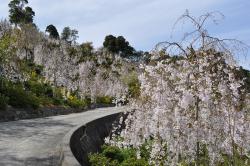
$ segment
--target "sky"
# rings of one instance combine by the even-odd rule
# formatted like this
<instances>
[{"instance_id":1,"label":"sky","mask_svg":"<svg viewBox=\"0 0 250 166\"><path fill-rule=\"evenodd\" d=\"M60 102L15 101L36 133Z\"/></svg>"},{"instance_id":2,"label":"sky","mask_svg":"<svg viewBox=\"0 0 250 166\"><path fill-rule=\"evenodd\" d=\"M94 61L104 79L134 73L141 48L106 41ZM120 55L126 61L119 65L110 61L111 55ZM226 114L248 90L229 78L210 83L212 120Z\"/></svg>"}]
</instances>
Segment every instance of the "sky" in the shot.
<instances>
[{"instance_id":1,"label":"sky","mask_svg":"<svg viewBox=\"0 0 250 166\"><path fill-rule=\"evenodd\" d=\"M29 6L31 6L36 14L34 22L37 24L41 31L44 31L47 25L51 24L55 25L60 33L64 27L68 26L79 31L79 37L78 42L80 43L88 41L93 42L94 46L97 47L101 47L105 36L111 34L124 36L136 50L151 51L158 42L167 41L177 41L182 34L178 31L174 31L172 39L171 37L173 26L176 20L188 9L191 14L195 16L198 16L208 12L219 11L225 15L225 17L217 26L211 23L205 24L211 36L214 36L224 38L234 38L242 41L249 45L250 45L250 0L29 0ZM10 0L1 0L0 7L0 19L8 18L8 4ZM188 31L190 27L180 26L183 32ZM241 58L243 67L244 66L248 65L248 61Z\"/></svg>"}]
</instances>

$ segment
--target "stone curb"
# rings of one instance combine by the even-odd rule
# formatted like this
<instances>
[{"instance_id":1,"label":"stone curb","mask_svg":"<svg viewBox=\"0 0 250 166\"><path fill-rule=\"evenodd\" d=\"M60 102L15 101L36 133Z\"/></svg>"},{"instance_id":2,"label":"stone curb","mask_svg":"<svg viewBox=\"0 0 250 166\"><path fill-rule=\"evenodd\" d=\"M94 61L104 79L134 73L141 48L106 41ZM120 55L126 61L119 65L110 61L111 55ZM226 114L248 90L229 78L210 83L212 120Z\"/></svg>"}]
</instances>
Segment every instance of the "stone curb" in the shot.
<instances>
[{"instance_id":1,"label":"stone curb","mask_svg":"<svg viewBox=\"0 0 250 166\"><path fill-rule=\"evenodd\" d=\"M87 165L86 157L86 153L92 152L95 151L101 147L94 147L93 149L93 146L101 146L97 144L100 144L100 137L104 137L102 136L106 133L97 133L100 132L106 132L107 135L107 130L111 130L111 126L114 120L119 116L122 111L123 113L123 109L121 106L121 110L115 113L112 113L108 115L94 119L91 119L76 127L70 130L64 137L61 144L60 145L60 156L59 165L62 166L76 166ZM91 145L91 141L84 140L84 138L86 138L86 130L89 128L93 130L93 129L98 129L94 131L92 131L96 133L89 133L93 135L93 134L97 135L96 138L92 138L95 139L99 139L94 141L97 141L93 143L97 145ZM84 145L84 141L86 142L85 145L90 146L90 149L84 151L84 149L81 144L82 141ZM75 157L72 151L72 145L74 142L74 151L77 151L77 155L79 155ZM80 164L76 158L77 157L79 160L79 156L81 159L81 154L83 159L82 160ZM99 126L102 130L98 130ZM85 153L85 158L84 156L82 153ZM91 135L88 139L91 139Z\"/></svg>"}]
</instances>

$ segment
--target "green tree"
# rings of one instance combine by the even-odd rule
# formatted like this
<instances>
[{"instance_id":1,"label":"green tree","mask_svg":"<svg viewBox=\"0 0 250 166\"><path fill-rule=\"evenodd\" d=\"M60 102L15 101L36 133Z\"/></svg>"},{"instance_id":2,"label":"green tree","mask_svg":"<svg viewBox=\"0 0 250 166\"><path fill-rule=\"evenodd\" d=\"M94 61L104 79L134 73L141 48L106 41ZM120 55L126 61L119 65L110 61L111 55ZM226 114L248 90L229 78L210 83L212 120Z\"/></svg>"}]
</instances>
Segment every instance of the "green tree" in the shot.
<instances>
[{"instance_id":1,"label":"green tree","mask_svg":"<svg viewBox=\"0 0 250 166\"><path fill-rule=\"evenodd\" d=\"M51 38L58 39L59 38L59 34L55 26L51 24L46 27L46 32L50 33L49 34L50 39Z\"/></svg>"},{"instance_id":2,"label":"green tree","mask_svg":"<svg viewBox=\"0 0 250 166\"><path fill-rule=\"evenodd\" d=\"M106 36L103 44L104 48L105 48L109 51L114 53L118 53L118 51L116 45L116 37L112 35L107 35L109 36Z\"/></svg>"},{"instance_id":3,"label":"green tree","mask_svg":"<svg viewBox=\"0 0 250 166\"><path fill-rule=\"evenodd\" d=\"M35 13L32 9L31 7L25 7L24 14L23 23L27 24L31 23L32 24L33 23L33 19L35 15Z\"/></svg>"},{"instance_id":4,"label":"green tree","mask_svg":"<svg viewBox=\"0 0 250 166\"><path fill-rule=\"evenodd\" d=\"M126 40L123 36L118 36L116 40L116 44L117 50L125 54L125 55L129 55L133 54L134 50L134 48L130 46L129 42L127 41Z\"/></svg>"},{"instance_id":5,"label":"green tree","mask_svg":"<svg viewBox=\"0 0 250 166\"><path fill-rule=\"evenodd\" d=\"M31 7L25 5L29 4L28 3L28 0L12 0L8 5L10 9L9 10L9 18L10 22L16 26L20 24L32 24L33 22L33 17L35 16L35 12L33 11Z\"/></svg>"},{"instance_id":6,"label":"green tree","mask_svg":"<svg viewBox=\"0 0 250 166\"><path fill-rule=\"evenodd\" d=\"M71 32L71 36L70 34L71 40L71 42L76 43L76 39L77 40L79 36L78 35L78 31L76 29L72 29Z\"/></svg>"},{"instance_id":7,"label":"green tree","mask_svg":"<svg viewBox=\"0 0 250 166\"><path fill-rule=\"evenodd\" d=\"M70 37L71 31L70 27L65 27L62 32L61 35L61 39L64 40L68 41Z\"/></svg>"},{"instance_id":8,"label":"green tree","mask_svg":"<svg viewBox=\"0 0 250 166\"><path fill-rule=\"evenodd\" d=\"M129 42L122 36L120 36L116 37L112 35L107 35L109 36L106 36L103 44L104 48L105 48L109 51L113 53L120 53L121 56L126 57L131 56L134 52L134 48L130 46Z\"/></svg>"},{"instance_id":9,"label":"green tree","mask_svg":"<svg viewBox=\"0 0 250 166\"><path fill-rule=\"evenodd\" d=\"M76 43L76 41L78 37L78 31L75 29L70 29L70 27L65 27L62 32L61 35L61 39L66 41L71 44L73 43L71 42Z\"/></svg>"}]
</instances>

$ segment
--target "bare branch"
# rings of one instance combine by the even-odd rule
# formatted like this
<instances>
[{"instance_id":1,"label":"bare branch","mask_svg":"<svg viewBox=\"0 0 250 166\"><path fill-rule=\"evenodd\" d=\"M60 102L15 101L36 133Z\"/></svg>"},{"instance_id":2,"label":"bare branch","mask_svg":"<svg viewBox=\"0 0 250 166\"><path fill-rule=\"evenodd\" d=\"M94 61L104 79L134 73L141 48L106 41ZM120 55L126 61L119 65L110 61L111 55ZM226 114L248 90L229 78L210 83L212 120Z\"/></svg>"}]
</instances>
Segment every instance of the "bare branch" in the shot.
<instances>
[{"instance_id":1,"label":"bare branch","mask_svg":"<svg viewBox=\"0 0 250 166\"><path fill-rule=\"evenodd\" d=\"M250 47L243 42L236 39L220 39L209 35L207 29L205 28L205 24L208 20L212 20L213 24L218 24L218 21L223 19L224 15L220 12L216 11L207 13L198 17L198 18L191 15L190 14L188 10L186 10L186 12L178 18L173 27L173 31L177 25L178 24L182 21L183 21L183 25L186 21L188 22L192 22L190 23L194 26L194 30L190 32L185 33L181 41L179 42L169 42L167 41L159 43L156 45L156 49L165 49L171 56L171 54L174 49L174 55L176 55L176 51L181 51L180 55L181 54L187 55L187 50L183 48L187 47L198 48L198 50L203 50L203 51L211 49L214 49L220 52L224 52L229 55L231 56L235 56L238 54L243 53L244 57L247 53L248 48Z\"/></svg>"},{"instance_id":2,"label":"bare branch","mask_svg":"<svg viewBox=\"0 0 250 166\"><path fill-rule=\"evenodd\" d=\"M157 44L155 48L157 49L155 50L159 50L160 48L160 50L164 49L170 53L172 52L173 48L177 48L177 50L181 51L183 54L187 56L187 52L185 50L179 43L174 42L170 42L164 41L166 42L161 42Z\"/></svg>"}]
</instances>

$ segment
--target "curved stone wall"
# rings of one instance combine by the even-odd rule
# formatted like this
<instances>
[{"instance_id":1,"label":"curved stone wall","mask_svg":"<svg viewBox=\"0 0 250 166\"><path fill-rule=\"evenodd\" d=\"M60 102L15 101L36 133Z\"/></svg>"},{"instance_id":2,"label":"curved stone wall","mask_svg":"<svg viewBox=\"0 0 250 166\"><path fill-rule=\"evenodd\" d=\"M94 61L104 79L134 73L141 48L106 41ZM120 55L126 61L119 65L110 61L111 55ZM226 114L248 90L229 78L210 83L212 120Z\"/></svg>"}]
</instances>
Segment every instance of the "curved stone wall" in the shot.
<instances>
[{"instance_id":1,"label":"curved stone wall","mask_svg":"<svg viewBox=\"0 0 250 166\"><path fill-rule=\"evenodd\" d=\"M120 113L114 113L116 114L109 115L89 122L84 125L74 129L65 136L63 141L61 153L61 160L60 158L61 164L59 165L66 166L89 166L88 157L87 158L88 153L92 152L96 152L101 149L100 148L101 146L104 142L104 138L108 136L110 133L112 129L112 123L119 117Z\"/></svg>"}]
</instances>

